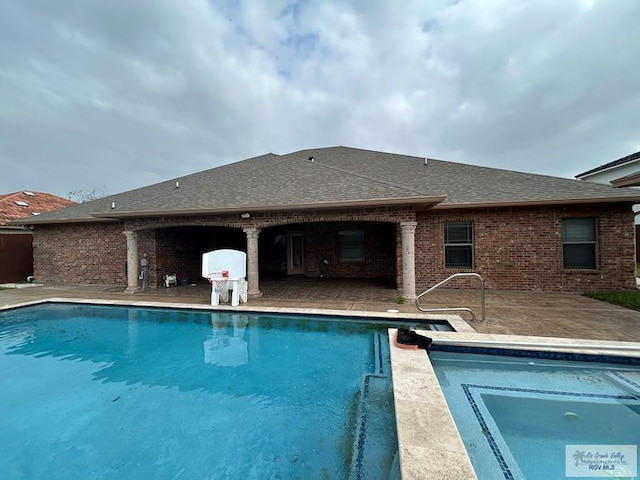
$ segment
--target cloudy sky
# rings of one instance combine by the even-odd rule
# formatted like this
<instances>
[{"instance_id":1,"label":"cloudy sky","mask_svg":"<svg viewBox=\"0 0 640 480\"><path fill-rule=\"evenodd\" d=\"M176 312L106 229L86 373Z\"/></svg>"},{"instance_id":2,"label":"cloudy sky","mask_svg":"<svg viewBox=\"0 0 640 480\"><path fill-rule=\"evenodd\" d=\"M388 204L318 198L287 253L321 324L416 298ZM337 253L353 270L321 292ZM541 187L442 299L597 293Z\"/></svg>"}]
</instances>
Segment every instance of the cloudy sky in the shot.
<instances>
[{"instance_id":1,"label":"cloudy sky","mask_svg":"<svg viewBox=\"0 0 640 480\"><path fill-rule=\"evenodd\" d=\"M565 177L574 175L640 150L640 2L636 0L297 0L152 0L144 1L0 0L0 194L27 189L67 196L71 191L87 191L102 195L116 193L269 152L282 154L306 148L343 145Z\"/></svg>"}]
</instances>

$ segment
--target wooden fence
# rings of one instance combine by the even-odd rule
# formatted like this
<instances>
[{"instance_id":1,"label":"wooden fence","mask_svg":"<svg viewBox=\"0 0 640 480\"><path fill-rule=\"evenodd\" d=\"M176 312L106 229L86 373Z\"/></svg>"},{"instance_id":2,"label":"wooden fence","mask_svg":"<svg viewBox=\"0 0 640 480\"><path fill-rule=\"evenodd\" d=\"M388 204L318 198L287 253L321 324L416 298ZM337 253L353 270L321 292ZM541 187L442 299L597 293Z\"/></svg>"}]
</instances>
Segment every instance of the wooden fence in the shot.
<instances>
[{"instance_id":1,"label":"wooden fence","mask_svg":"<svg viewBox=\"0 0 640 480\"><path fill-rule=\"evenodd\" d=\"M0 283L7 283L22 282L26 281L27 276L33 275L33 259L32 236L30 232L12 232L8 233L0 232Z\"/></svg>"}]
</instances>

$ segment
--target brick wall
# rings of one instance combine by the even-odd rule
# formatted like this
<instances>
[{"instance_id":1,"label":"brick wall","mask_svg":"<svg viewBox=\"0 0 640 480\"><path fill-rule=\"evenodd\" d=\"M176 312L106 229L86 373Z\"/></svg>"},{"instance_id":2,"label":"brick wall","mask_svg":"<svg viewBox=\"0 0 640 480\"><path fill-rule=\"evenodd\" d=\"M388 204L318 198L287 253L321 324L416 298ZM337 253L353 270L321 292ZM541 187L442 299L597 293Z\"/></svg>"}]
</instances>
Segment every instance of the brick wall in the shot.
<instances>
[{"instance_id":1,"label":"brick wall","mask_svg":"<svg viewBox=\"0 0 640 480\"><path fill-rule=\"evenodd\" d=\"M305 275L318 277L320 260L326 256L330 263L330 274L335 277L383 278L395 276L398 287L402 287L402 252L400 222L417 220L415 253L416 269L416 289L418 293L456 272L473 271L484 276L487 288L510 290L535 290L581 292L591 290L635 289L635 230L632 211L628 205L613 205L412 211L410 207L387 207L378 209L284 212L276 214L258 213L245 220L238 215L142 219L120 223L97 223L36 226L34 230L34 273L37 280L49 283L126 285L126 241L123 230L138 230L139 255L148 253L150 269L150 285L160 285L163 273L174 272L199 279L201 253L216 248L246 248L244 227L261 228L260 241L265 242L271 231L303 230L305 245ZM598 268L594 270L571 271L563 269L561 229L562 217L591 216L597 218L598 238ZM456 220L473 220L475 267L469 270L444 269L443 223ZM367 262L337 262L337 232L346 226L362 226L365 230ZM478 283L464 278L451 287L475 287Z\"/></svg>"},{"instance_id":2,"label":"brick wall","mask_svg":"<svg viewBox=\"0 0 640 480\"><path fill-rule=\"evenodd\" d=\"M126 285L125 263L127 258L126 247L126 240L123 234L123 225L119 223L88 223L84 224L39 225L33 229L34 264L34 276L37 281L56 284L91 284Z\"/></svg>"},{"instance_id":3,"label":"brick wall","mask_svg":"<svg viewBox=\"0 0 640 480\"><path fill-rule=\"evenodd\" d=\"M342 222L340 223L316 223L308 224L305 229L305 275L313 277L320 277L320 263L325 257L329 262L329 275L336 278L382 278L395 279L395 225L391 223L362 223ZM341 262L338 258L338 232L342 230L348 230L360 227L364 231L365 251L365 262Z\"/></svg>"},{"instance_id":4,"label":"brick wall","mask_svg":"<svg viewBox=\"0 0 640 480\"><path fill-rule=\"evenodd\" d=\"M635 248L633 214L629 206L621 205L597 206L542 207L444 211L433 210L419 213L416 234L416 283L418 291L440 281L454 273L468 271L479 273L485 278L487 288L509 290L535 290L581 292L593 290L617 290L635 288ZM561 221L564 217L596 217L598 241L598 268L594 270L565 270L563 266ZM475 269L444 269L443 222L459 220L473 220ZM449 285L466 287L478 284L471 279L459 279Z\"/></svg>"}]
</instances>

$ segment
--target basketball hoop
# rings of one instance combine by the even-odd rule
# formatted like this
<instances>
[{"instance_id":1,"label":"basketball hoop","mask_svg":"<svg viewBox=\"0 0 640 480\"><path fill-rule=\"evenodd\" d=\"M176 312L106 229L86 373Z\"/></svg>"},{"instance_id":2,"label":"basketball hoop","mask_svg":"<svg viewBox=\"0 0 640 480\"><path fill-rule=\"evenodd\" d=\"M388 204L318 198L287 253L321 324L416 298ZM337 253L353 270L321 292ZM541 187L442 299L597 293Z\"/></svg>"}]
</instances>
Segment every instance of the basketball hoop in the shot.
<instances>
[{"instance_id":1,"label":"basketball hoop","mask_svg":"<svg viewBox=\"0 0 640 480\"><path fill-rule=\"evenodd\" d=\"M211 284L213 288L216 293L220 294L226 291L228 280L228 270L224 270L220 272L214 272L208 275L207 278Z\"/></svg>"}]
</instances>

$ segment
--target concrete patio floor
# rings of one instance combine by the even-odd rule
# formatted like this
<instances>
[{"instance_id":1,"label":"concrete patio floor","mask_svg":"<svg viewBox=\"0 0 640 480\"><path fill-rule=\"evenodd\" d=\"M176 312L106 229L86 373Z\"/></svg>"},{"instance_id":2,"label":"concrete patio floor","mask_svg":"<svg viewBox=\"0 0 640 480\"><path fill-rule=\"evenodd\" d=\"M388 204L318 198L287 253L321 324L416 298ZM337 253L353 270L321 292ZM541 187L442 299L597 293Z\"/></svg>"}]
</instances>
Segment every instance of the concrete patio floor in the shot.
<instances>
[{"instance_id":1,"label":"concrete patio floor","mask_svg":"<svg viewBox=\"0 0 640 480\"><path fill-rule=\"evenodd\" d=\"M486 321L467 322L478 333L568 338L610 341L640 342L640 312L619 307L576 294L559 293L488 291L486 293ZM262 297L249 299L247 305L254 309L262 307L277 308L296 308L306 310L335 310L369 312L385 312L392 308L403 313L420 314L414 302L398 303L398 295L395 289L376 283L310 279L292 280L264 280L261 284ZM208 305L210 289L208 283L165 288L151 288L145 292L133 294L124 293L123 286L73 285L48 285L0 290L0 308L30 302L55 298L111 300L119 302L128 301L150 301L168 304L172 303ZM421 305L428 308L457 307L470 307L480 318L481 304L479 290L441 289L422 298ZM461 317L468 321L469 314L461 313ZM431 313L430 318L438 317Z\"/></svg>"}]
</instances>

